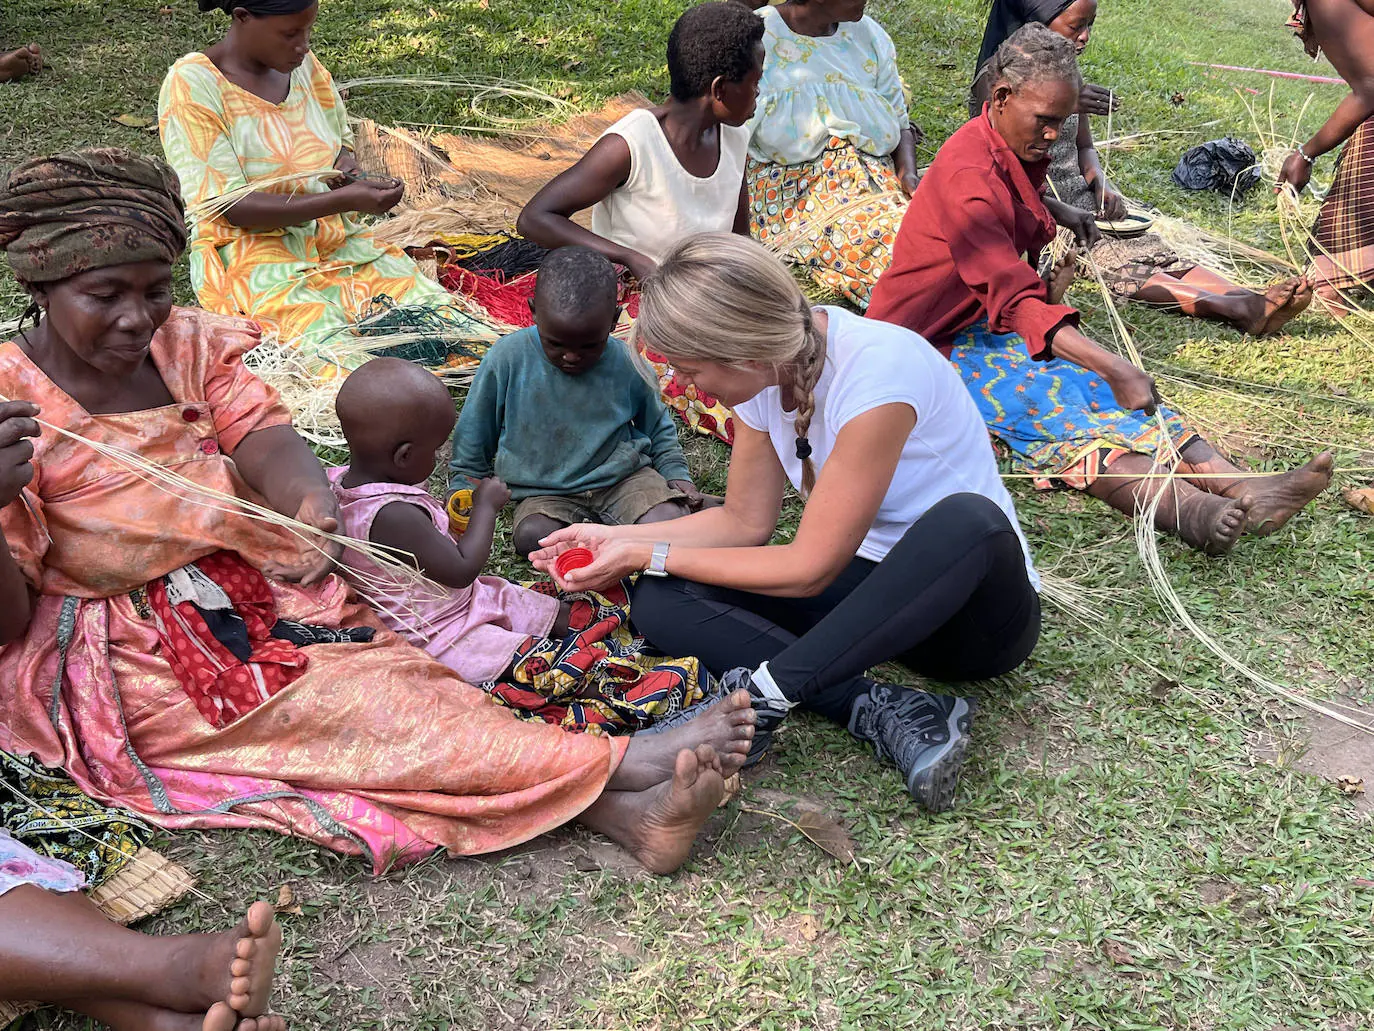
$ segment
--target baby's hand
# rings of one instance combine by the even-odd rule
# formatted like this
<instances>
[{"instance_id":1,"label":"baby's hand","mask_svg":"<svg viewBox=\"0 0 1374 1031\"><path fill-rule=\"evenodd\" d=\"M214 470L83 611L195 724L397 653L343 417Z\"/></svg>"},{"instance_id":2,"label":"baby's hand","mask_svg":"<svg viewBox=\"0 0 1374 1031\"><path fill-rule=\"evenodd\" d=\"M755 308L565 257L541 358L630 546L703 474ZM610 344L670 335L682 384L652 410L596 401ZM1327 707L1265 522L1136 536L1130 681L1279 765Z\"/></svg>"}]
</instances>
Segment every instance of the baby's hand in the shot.
<instances>
[{"instance_id":1,"label":"baby's hand","mask_svg":"<svg viewBox=\"0 0 1374 1031\"><path fill-rule=\"evenodd\" d=\"M507 485L498 477L493 477L482 479L475 489L473 503L475 507L483 506L499 512L511 499L511 493Z\"/></svg>"}]
</instances>

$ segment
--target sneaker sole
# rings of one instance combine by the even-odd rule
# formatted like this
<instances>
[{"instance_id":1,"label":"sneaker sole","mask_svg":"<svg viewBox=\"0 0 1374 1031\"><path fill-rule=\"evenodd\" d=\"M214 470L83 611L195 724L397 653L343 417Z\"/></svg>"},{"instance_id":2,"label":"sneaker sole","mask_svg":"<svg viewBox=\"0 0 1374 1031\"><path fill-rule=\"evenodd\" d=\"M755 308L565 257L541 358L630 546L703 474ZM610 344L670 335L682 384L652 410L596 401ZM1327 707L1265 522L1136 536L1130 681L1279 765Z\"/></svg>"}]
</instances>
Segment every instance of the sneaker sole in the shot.
<instances>
[{"instance_id":1,"label":"sneaker sole","mask_svg":"<svg viewBox=\"0 0 1374 1031\"><path fill-rule=\"evenodd\" d=\"M951 740L935 758L919 769L912 771L907 780L908 792L917 803L932 813L942 813L952 808L970 739L968 731L959 727L960 721L969 724L975 708L968 700L960 699L946 720Z\"/></svg>"}]
</instances>

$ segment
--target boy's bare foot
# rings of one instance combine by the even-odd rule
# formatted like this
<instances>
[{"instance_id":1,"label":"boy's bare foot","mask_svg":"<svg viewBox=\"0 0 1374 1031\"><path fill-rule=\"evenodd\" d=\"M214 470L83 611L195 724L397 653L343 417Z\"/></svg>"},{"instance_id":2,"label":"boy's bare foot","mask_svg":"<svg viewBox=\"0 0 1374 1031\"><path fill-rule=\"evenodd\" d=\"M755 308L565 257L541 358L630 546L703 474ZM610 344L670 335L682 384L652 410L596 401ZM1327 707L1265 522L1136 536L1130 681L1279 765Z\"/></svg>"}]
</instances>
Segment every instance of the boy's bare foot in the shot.
<instances>
[{"instance_id":1,"label":"boy's bare foot","mask_svg":"<svg viewBox=\"0 0 1374 1031\"><path fill-rule=\"evenodd\" d=\"M8 53L0 54L0 82L14 81L39 72L42 68L41 50L38 45L32 43Z\"/></svg>"},{"instance_id":2,"label":"boy's bare foot","mask_svg":"<svg viewBox=\"0 0 1374 1031\"><path fill-rule=\"evenodd\" d=\"M1253 294L1246 298L1245 313L1235 320L1237 327L1247 334L1259 336L1275 333L1309 306L1313 296L1312 287L1304 277L1299 277L1269 286L1263 295Z\"/></svg>"},{"instance_id":3,"label":"boy's bare foot","mask_svg":"<svg viewBox=\"0 0 1374 1031\"><path fill-rule=\"evenodd\" d=\"M1183 498L1178 505L1176 534L1186 543L1205 554L1215 557L1224 555L1232 549L1246 528L1246 517L1251 504L1247 498L1233 499L1222 496L1195 492ZM1161 502L1161 507L1172 504L1167 498Z\"/></svg>"},{"instance_id":4,"label":"boy's bare foot","mask_svg":"<svg viewBox=\"0 0 1374 1031\"><path fill-rule=\"evenodd\" d=\"M740 690L709 707L699 716L671 730L652 735L637 735L632 738L619 767L608 784L608 789L618 791L644 791L661 784L674 774L680 753L704 745L711 746L725 777L742 770L754 735L757 718L748 691Z\"/></svg>"},{"instance_id":5,"label":"boy's bare foot","mask_svg":"<svg viewBox=\"0 0 1374 1031\"><path fill-rule=\"evenodd\" d=\"M686 859L699 830L723 796L725 779L719 757L709 745L700 745L694 750L681 749L676 758L671 779L644 794L650 796L633 832L628 848L638 861L653 873L668 874L677 870Z\"/></svg>"},{"instance_id":6,"label":"boy's bare foot","mask_svg":"<svg viewBox=\"0 0 1374 1031\"><path fill-rule=\"evenodd\" d=\"M1323 452L1301 467L1279 476L1258 477L1244 482L1243 498L1249 502L1249 514L1246 527L1247 531L1258 536L1266 536L1276 531L1331 484L1334 465L1333 456L1328 452Z\"/></svg>"}]
</instances>

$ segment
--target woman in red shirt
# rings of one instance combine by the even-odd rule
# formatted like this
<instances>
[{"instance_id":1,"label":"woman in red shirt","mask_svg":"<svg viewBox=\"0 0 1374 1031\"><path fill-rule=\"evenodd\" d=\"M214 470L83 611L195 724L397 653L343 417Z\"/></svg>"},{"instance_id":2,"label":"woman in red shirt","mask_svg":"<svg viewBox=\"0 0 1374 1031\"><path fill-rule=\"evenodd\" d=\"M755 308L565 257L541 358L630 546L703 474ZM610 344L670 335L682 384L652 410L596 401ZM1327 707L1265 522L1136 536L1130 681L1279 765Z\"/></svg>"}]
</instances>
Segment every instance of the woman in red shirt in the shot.
<instances>
[{"instance_id":1,"label":"woman in red shirt","mask_svg":"<svg viewBox=\"0 0 1374 1031\"><path fill-rule=\"evenodd\" d=\"M1150 501L1165 483L1173 495L1157 509L1156 525L1209 554L1225 554L1244 531L1262 536L1274 532L1330 483L1333 458L1327 452L1283 476L1244 476L1171 411L1154 418L1159 396L1152 378L1127 360L1106 350L1079 331L1077 310L1051 301L1048 286L1035 270L1041 250L1055 237L1055 221L1042 198L1051 150L1065 119L1077 109L1081 83L1072 43L1041 24L1028 24L1009 38L992 59L990 104L946 142L917 190L897 237L893 262L874 289L868 316L903 325L925 336L955 363L994 436L1010 450L1016 468L1036 474L1038 486L1065 485L1086 491L1128 514ZM1097 234L1089 213L1070 208L1057 216L1087 243ZM1151 477L1159 451L1166 460L1172 447L1181 454L1177 480Z\"/></svg>"}]
</instances>

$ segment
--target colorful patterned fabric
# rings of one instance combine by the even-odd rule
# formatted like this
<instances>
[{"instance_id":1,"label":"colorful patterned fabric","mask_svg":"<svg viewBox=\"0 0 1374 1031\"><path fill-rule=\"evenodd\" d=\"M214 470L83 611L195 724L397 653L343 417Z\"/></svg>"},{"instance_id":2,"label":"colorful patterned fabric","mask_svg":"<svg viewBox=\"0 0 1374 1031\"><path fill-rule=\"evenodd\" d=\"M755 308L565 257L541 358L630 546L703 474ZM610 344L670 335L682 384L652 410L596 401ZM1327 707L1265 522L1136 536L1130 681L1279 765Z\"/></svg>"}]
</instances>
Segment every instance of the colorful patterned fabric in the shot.
<instances>
[{"instance_id":1,"label":"colorful patterned fabric","mask_svg":"<svg viewBox=\"0 0 1374 1031\"><path fill-rule=\"evenodd\" d=\"M274 597L265 577L233 552L224 551L206 557L149 584L146 594L166 657L174 673L202 715L213 727L221 728L252 711L304 673L310 660L299 647L271 635L277 619Z\"/></svg>"},{"instance_id":2,"label":"colorful patterned fabric","mask_svg":"<svg viewBox=\"0 0 1374 1031\"><path fill-rule=\"evenodd\" d=\"M556 724L567 730L597 734L634 733L663 717L680 711L704 698L702 671L696 658L652 658L644 655L644 640L630 634L628 591L622 583L602 594L592 592L560 593L548 582L527 586L572 603L570 626L573 632L561 641L529 637L515 652L509 679L482 685L495 699L529 719Z\"/></svg>"},{"instance_id":3,"label":"colorful patterned fabric","mask_svg":"<svg viewBox=\"0 0 1374 1031\"><path fill-rule=\"evenodd\" d=\"M891 261L892 248L907 205L891 157L874 157L838 137L832 137L823 153L813 161L789 165L765 164L750 160L745 176L749 185L752 235L765 245L781 250L785 257L808 268L817 284L864 310L868 306L871 289Z\"/></svg>"},{"instance_id":4,"label":"colorful patterned fabric","mask_svg":"<svg viewBox=\"0 0 1374 1031\"><path fill-rule=\"evenodd\" d=\"M1157 420L1140 412L1121 410L1102 376L1062 359L1032 360L1019 334L992 334L983 320L956 336L950 357L973 397L994 439L1010 453L1013 471L1036 474L1034 482L1038 490L1064 486L1084 490L1118 458L1131 452L1155 456L1166 443ZM1181 450L1198 437L1175 413L1162 410L1175 448Z\"/></svg>"},{"instance_id":5,"label":"colorful patterned fabric","mask_svg":"<svg viewBox=\"0 0 1374 1031\"><path fill-rule=\"evenodd\" d=\"M80 890L86 886L86 879L80 870L65 861L47 858L14 839L6 829L0 827L0 896L19 885L28 885L57 893L66 893Z\"/></svg>"},{"instance_id":6,"label":"colorful patterned fabric","mask_svg":"<svg viewBox=\"0 0 1374 1031\"><path fill-rule=\"evenodd\" d=\"M208 554L230 549L255 566L299 563L307 553L289 532L179 496L107 452L46 431L35 443L34 478L20 503L0 507L0 529L25 580L39 592L27 632L0 651L0 749L33 755L46 766L62 768L85 794L126 808L161 828L262 828L304 837L346 854L368 856L377 872L441 848L472 855L513 846L575 818L597 799L624 756L626 741L577 735L525 722L382 625L338 575L310 587L270 582L282 619L332 627L375 627L372 642L311 644L307 672L223 730L210 726L182 687L165 654L154 620L131 592ZM145 411L93 416L62 391L13 343L0 344L0 394L35 401L49 420L112 450L125 449L218 493L252 498L231 457L248 433L289 421L277 395L243 368L242 354L257 338L245 322L177 308L153 337L150 357L176 402Z\"/></svg>"},{"instance_id":7,"label":"colorful patterned fabric","mask_svg":"<svg viewBox=\"0 0 1374 1031\"><path fill-rule=\"evenodd\" d=\"M1374 287L1374 116L1359 126L1346 144L1337 162L1335 178L1317 217L1309 250L1315 267L1313 282L1319 286L1326 284L1340 290Z\"/></svg>"},{"instance_id":8,"label":"colorful patterned fabric","mask_svg":"<svg viewBox=\"0 0 1374 1031\"><path fill-rule=\"evenodd\" d=\"M261 183L263 193L327 192L325 177L278 179L308 173L327 173L353 138L342 100L327 70L311 55L292 73L288 97L280 104L271 103L229 82L203 53L191 53L173 64L163 84L159 101L159 124L163 146L181 181L182 194L195 220L190 256L192 282L201 306L213 312L250 317L311 357L347 340L356 324L371 315L379 298L400 306L453 307L453 297L398 248L378 244L353 214L334 215L274 231L234 227L219 213L195 209L228 193ZM490 342L498 334L467 316L473 336ZM353 365L367 354L341 355L340 362Z\"/></svg>"},{"instance_id":9,"label":"colorful patterned fabric","mask_svg":"<svg viewBox=\"0 0 1374 1031\"><path fill-rule=\"evenodd\" d=\"M750 155L758 162L787 165L814 161L836 136L872 156L891 156L909 119L904 88L898 73L896 49L888 33L870 16L839 23L831 36L811 36L793 32L776 8L760 8L765 27L765 56L756 111L750 122Z\"/></svg>"},{"instance_id":10,"label":"colorful patterned fabric","mask_svg":"<svg viewBox=\"0 0 1374 1031\"><path fill-rule=\"evenodd\" d=\"M734 420L732 411L712 396L679 378L665 357L652 351L640 350L639 354L653 370L658 379L661 399L673 411L694 431L732 445L734 436ZM622 314L614 335L622 339L633 340L630 331L638 315L640 296L638 292L627 287L621 291Z\"/></svg>"},{"instance_id":11,"label":"colorful patterned fabric","mask_svg":"<svg viewBox=\"0 0 1374 1031\"><path fill-rule=\"evenodd\" d=\"M98 886L119 871L151 836L150 828L130 814L105 807L81 792L60 770L49 769L32 760L0 751L0 895L7 889L7 875L15 883L32 883L52 891L72 891L86 884Z\"/></svg>"},{"instance_id":12,"label":"colorful patterned fabric","mask_svg":"<svg viewBox=\"0 0 1374 1031\"><path fill-rule=\"evenodd\" d=\"M33 159L13 170L0 194L0 246L4 246L15 277L36 284L61 281L83 272L116 265L152 260L174 263L186 247L184 212L175 175L165 163L116 148L92 149Z\"/></svg>"}]
</instances>

